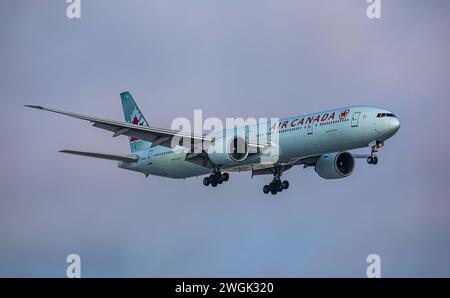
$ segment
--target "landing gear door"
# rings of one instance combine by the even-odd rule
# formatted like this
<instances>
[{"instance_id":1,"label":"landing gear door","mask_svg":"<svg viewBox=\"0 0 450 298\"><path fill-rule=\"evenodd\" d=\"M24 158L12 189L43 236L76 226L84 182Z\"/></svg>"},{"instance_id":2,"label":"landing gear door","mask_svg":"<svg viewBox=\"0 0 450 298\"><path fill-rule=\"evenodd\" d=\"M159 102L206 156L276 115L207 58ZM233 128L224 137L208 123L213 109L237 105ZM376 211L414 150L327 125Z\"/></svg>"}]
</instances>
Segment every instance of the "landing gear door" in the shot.
<instances>
[{"instance_id":1,"label":"landing gear door","mask_svg":"<svg viewBox=\"0 0 450 298\"><path fill-rule=\"evenodd\" d=\"M362 113L359 112L355 112L352 117L351 124L352 127L358 127L359 123L360 114Z\"/></svg>"}]
</instances>

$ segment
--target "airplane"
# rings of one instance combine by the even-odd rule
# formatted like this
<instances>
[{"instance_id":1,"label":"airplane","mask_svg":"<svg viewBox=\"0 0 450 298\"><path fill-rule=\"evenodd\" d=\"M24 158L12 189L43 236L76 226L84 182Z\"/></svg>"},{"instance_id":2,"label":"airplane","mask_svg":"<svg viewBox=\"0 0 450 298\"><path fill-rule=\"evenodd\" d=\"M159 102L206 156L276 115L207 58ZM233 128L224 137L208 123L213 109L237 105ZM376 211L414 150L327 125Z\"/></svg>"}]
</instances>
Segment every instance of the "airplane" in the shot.
<instances>
[{"instance_id":1,"label":"airplane","mask_svg":"<svg viewBox=\"0 0 450 298\"><path fill-rule=\"evenodd\" d=\"M124 135L128 137L131 151L128 155L117 155L69 150L61 150L60 152L70 154L117 161L119 168L142 173L147 177L151 175L175 178L186 178L207 175L203 180L203 185L215 187L229 180L230 176L228 172L237 172L250 171L252 175L273 175L273 180L262 188L265 194L270 193L274 195L289 188L289 182L281 179L283 172L295 166L314 167L316 174L325 179L338 179L350 176L354 172L356 158L367 158L367 164L378 165L377 151L384 146L384 142L396 134L400 127L400 121L391 111L379 107L364 105L358 105L281 119L273 124L254 125L199 134L149 126L141 111L129 92L120 93L125 122L100 118L33 105L25 105L31 108L48 111L91 122L96 127L113 132L113 137ZM370 154L351 154L350 150L367 147L370 149ZM275 148L277 153L275 160L270 157ZM216 148L225 148L221 152Z\"/></svg>"}]
</instances>

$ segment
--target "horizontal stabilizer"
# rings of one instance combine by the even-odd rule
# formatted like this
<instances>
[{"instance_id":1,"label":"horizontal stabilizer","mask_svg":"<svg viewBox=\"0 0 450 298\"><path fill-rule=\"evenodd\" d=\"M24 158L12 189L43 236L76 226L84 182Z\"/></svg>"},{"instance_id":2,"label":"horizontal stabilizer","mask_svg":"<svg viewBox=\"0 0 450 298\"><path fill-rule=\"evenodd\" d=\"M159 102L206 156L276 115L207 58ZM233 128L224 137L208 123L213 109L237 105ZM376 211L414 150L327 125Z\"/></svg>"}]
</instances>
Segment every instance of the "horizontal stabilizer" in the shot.
<instances>
[{"instance_id":1,"label":"horizontal stabilizer","mask_svg":"<svg viewBox=\"0 0 450 298\"><path fill-rule=\"evenodd\" d=\"M135 162L139 159L138 156L126 156L114 155L99 153L86 152L69 150L62 150L58 152L64 153L83 156L110 160L121 161L131 163L131 162Z\"/></svg>"}]
</instances>

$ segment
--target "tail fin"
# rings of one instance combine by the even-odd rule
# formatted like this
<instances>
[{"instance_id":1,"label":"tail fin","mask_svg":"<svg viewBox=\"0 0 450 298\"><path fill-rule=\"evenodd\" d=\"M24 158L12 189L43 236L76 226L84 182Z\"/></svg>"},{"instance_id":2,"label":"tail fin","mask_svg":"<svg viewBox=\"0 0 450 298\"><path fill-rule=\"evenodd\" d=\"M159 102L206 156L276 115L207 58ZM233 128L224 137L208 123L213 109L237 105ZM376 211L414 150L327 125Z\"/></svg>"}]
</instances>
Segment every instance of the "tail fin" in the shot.
<instances>
[{"instance_id":1,"label":"tail fin","mask_svg":"<svg viewBox=\"0 0 450 298\"><path fill-rule=\"evenodd\" d=\"M136 104L133 98L129 92L124 92L120 94L125 120L128 123L141 126L148 127L148 123L144 117L138 106ZM129 137L129 141L131 152L139 151L150 146L151 143L141 140L135 137Z\"/></svg>"}]
</instances>

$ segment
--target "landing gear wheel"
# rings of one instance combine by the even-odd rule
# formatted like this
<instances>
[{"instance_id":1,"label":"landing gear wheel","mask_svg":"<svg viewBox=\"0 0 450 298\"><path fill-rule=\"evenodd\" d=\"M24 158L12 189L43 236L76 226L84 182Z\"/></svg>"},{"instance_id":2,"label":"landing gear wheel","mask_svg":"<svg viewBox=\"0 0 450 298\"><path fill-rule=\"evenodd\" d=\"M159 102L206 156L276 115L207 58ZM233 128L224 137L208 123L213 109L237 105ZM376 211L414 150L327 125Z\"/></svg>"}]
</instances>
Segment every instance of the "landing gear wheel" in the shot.
<instances>
[{"instance_id":1,"label":"landing gear wheel","mask_svg":"<svg viewBox=\"0 0 450 298\"><path fill-rule=\"evenodd\" d=\"M278 186L277 181L273 181L269 184L269 188L272 195L278 194L277 193L279 189L279 184Z\"/></svg>"},{"instance_id":2,"label":"landing gear wheel","mask_svg":"<svg viewBox=\"0 0 450 298\"><path fill-rule=\"evenodd\" d=\"M203 184L206 186L210 185L214 187L218 187L216 186L220 184L229 180L229 174L227 173L223 173L223 175L220 171L220 169L214 169L214 170L209 176L204 178L203 180Z\"/></svg>"},{"instance_id":3,"label":"landing gear wheel","mask_svg":"<svg viewBox=\"0 0 450 298\"><path fill-rule=\"evenodd\" d=\"M281 188L282 188L281 181L279 180L277 180L273 182L274 184L274 188L278 190Z\"/></svg>"},{"instance_id":4,"label":"landing gear wheel","mask_svg":"<svg viewBox=\"0 0 450 298\"><path fill-rule=\"evenodd\" d=\"M229 174L227 173L223 173L222 176L223 181L225 181L225 182L229 180Z\"/></svg>"},{"instance_id":5,"label":"landing gear wheel","mask_svg":"<svg viewBox=\"0 0 450 298\"><path fill-rule=\"evenodd\" d=\"M264 193L267 194L270 192L270 188L269 185L264 185L263 190Z\"/></svg>"},{"instance_id":6,"label":"landing gear wheel","mask_svg":"<svg viewBox=\"0 0 450 298\"><path fill-rule=\"evenodd\" d=\"M282 185L283 189L288 189L289 187L289 182L286 180L282 182Z\"/></svg>"},{"instance_id":7,"label":"landing gear wheel","mask_svg":"<svg viewBox=\"0 0 450 298\"><path fill-rule=\"evenodd\" d=\"M373 165L377 165L378 161L378 157L376 156L375 156L371 159L373 159L372 162Z\"/></svg>"},{"instance_id":8,"label":"landing gear wheel","mask_svg":"<svg viewBox=\"0 0 450 298\"><path fill-rule=\"evenodd\" d=\"M367 159L368 164L376 165L378 162L378 157L376 156L369 156Z\"/></svg>"}]
</instances>

